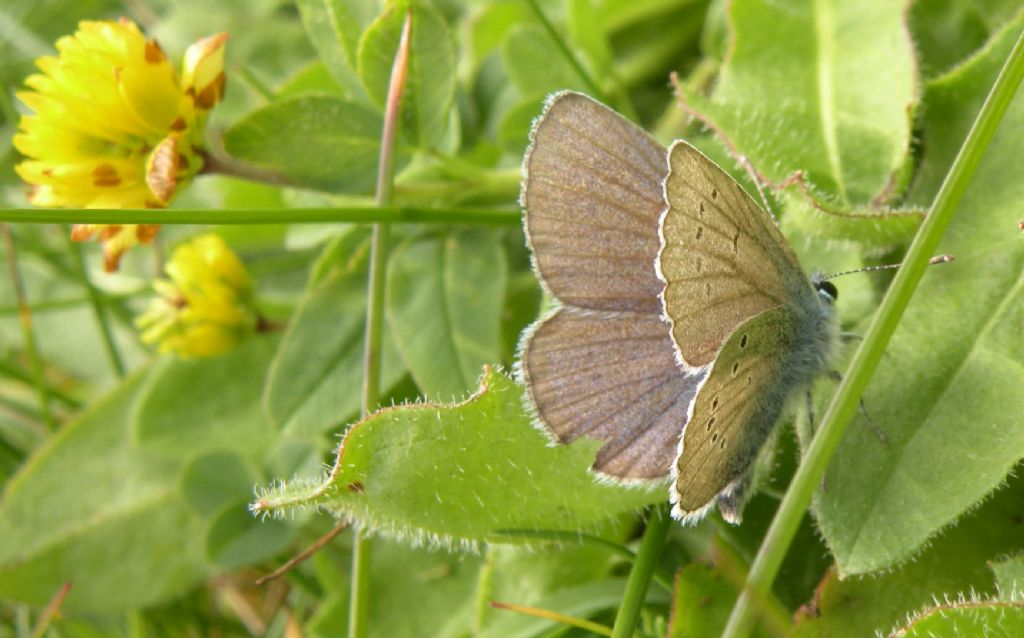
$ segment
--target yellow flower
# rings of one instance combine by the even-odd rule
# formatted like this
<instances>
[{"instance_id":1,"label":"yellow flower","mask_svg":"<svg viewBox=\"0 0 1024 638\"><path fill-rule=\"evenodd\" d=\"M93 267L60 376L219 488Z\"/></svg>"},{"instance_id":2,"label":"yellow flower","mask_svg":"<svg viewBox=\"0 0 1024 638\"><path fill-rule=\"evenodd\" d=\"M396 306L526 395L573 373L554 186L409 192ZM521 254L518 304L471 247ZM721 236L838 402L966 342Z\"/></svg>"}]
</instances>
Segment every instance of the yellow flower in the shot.
<instances>
[{"instance_id":1,"label":"yellow flower","mask_svg":"<svg viewBox=\"0 0 1024 638\"><path fill-rule=\"evenodd\" d=\"M204 161L202 138L209 110L222 99L225 85L224 50L227 34L223 33L198 41L187 50L180 78L156 40L147 40L133 22L123 19L119 21L82 21L75 35L62 37L55 43L59 56L41 56L35 63L41 72L26 79L27 90L17 95L34 113L22 117L13 145L28 158L16 167L18 173L30 186L30 203L43 207L108 208L165 208L180 186L202 169ZM79 241L96 234L104 243L105 268L114 271L124 249L151 240L158 227L154 225L77 225L72 236Z\"/></svg>"},{"instance_id":2,"label":"yellow flower","mask_svg":"<svg viewBox=\"0 0 1024 638\"><path fill-rule=\"evenodd\" d=\"M172 352L183 357L199 357L212 356L229 351L254 334L261 324L255 305L253 288L247 272L237 257L219 236L208 233L178 247L164 269L171 280L155 280L154 289L162 296L152 301L147 311L136 320L145 343L158 343L160 353Z\"/></svg>"}]
</instances>

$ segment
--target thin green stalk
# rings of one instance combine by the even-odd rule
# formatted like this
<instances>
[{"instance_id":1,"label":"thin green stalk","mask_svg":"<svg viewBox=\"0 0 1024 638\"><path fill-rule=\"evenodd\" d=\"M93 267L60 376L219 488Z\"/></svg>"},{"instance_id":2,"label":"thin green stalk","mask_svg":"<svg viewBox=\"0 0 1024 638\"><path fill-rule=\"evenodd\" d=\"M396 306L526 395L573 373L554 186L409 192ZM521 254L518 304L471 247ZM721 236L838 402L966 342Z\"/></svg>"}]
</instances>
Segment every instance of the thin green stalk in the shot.
<instances>
[{"instance_id":1,"label":"thin green stalk","mask_svg":"<svg viewBox=\"0 0 1024 638\"><path fill-rule=\"evenodd\" d=\"M654 573L666 539L671 521L666 505L659 505L651 510L643 536L627 580L625 590L613 628L612 638L632 638L651 580Z\"/></svg>"},{"instance_id":2,"label":"thin green stalk","mask_svg":"<svg viewBox=\"0 0 1024 638\"><path fill-rule=\"evenodd\" d=\"M56 427L56 422L50 408L48 386L45 379L43 362L37 344L32 323L32 312L28 302L17 261L17 256L12 234L7 224L0 224L0 230L3 236L7 257L9 272L18 308L24 346L32 367L33 383L36 390L42 419L52 430Z\"/></svg>"},{"instance_id":3,"label":"thin green stalk","mask_svg":"<svg viewBox=\"0 0 1024 638\"><path fill-rule=\"evenodd\" d=\"M1022 33L1002 69L936 197L929 213L916 236L866 335L822 420L821 425L796 473L769 529L748 576L746 587L734 607L724 634L725 638L739 638L748 636L756 620L756 610L752 601L769 590L816 489L845 432L847 426L858 408L858 403L891 338L906 307L942 237L1024 75L1024 33Z\"/></svg>"},{"instance_id":4,"label":"thin green stalk","mask_svg":"<svg viewBox=\"0 0 1024 638\"><path fill-rule=\"evenodd\" d=\"M233 225L239 224L326 223L332 222L367 223L461 224L472 225L517 225L521 223L519 209L471 208L448 208L385 206L359 206L335 208L312 208L278 209L273 208L191 209L0 209L0 222L108 224L210 224Z\"/></svg>"},{"instance_id":5,"label":"thin green stalk","mask_svg":"<svg viewBox=\"0 0 1024 638\"><path fill-rule=\"evenodd\" d=\"M364 381L362 397L362 413L365 417L378 406L380 397L380 373L383 324L384 297L389 238L389 224L377 222L373 228L370 263L364 356ZM378 207L391 206L394 189L394 155L395 139L399 122L399 110L408 67L410 39L413 15L411 9L407 12L391 73L382 134L377 178L376 201ZM372 552L372 542L359 525L355 532L353 551L349 612L348 638L363 638L367 633L370 575L370 563Z\"/></svg>"},{"instance_id":6,"label":"thin green stalk","mask_svg":"<svg viewBox=\"0 0 1024 638\"><path fill-rule=\"evenodd\" d=\"M114 340L104 299L89 277L88 271L81 246L78 242L69 239L69 245L80 283L87 292L93 311L110 364L117 376L122 379L125 375L125 368L117 346Z\"/></svg>"}]
</instances>

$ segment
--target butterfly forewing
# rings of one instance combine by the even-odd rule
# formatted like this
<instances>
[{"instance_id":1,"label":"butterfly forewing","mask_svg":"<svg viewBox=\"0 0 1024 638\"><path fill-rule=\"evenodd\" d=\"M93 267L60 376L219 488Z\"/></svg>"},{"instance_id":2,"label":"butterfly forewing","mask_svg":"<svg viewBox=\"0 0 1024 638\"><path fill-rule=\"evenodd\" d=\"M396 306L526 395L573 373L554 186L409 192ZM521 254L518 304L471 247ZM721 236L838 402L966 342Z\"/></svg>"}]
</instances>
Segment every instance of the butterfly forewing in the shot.
<instances>
[{"instance_id":1,"label":"butterfly forewing","mask_svg":"<svg viewBox=\"0 0 1024 638\"><path fill-rule=\"evenodd\" d=\"M664 184L664 194L667 205L661 224L662 247L658 257L659 273L665 283L663 293L664 313L671 323L673 339L682 362L691 367L705 366L712 361L725 341L742 322L766 310L786 303L793 294L814 294L796 259L771 217L758 206L734 179L688 143L678 141L669 150L669 172Z\"/></svg>"},{"instance_id":2,"label":"butterfly forewing","mask_svg":"<svg viewBox=\"0 0 1024 638\"><path fill-rule=\"evenodd\" d=\"M685 520L697 520L718 500L726 513L738 522L743 495L734 493L744 484L759 450L771 432L792 386L779 382L789 354L797 338L798 322L790 307L780 306L768 310L742 323L729 338L721 350L697 396L681 444L674 472L675 484L673 489L674 515Z\"/></svg>"},{"instance_id":3,"label":"butterfly forewing","mask_svg":"<svg viewBox=\"0 0 1024 638\"><path fill-rule=\"evenodd\" d=\"M595 459L594 469L607 475L630 479L651 479L665 476L670 471L683 425L699 379L684 375L677 367L667 326L657 315L620 312L587 311L565 307L537 325L525 345L520 366L534 404L543 422L559 440L567 443L585 435L606 441Z\"/></svg>"},{"instance_id":4,"label":"butterfly forewing","mask_svg":"<svg viewBox=\"0 0 1024 638\"><path fill-rule=\"evenodd\" d=\"M551 292L563 303L590 309L660 312L658 294L662 288L653 267L659 248L657 225L662 209L662 182L667 171L664 147L625 118L582 94L562 93L554 95L533 129L530 148L524 160L524 183L521 202L526 213L525 228L539 274Z\"/></svg>"}]
</instances>

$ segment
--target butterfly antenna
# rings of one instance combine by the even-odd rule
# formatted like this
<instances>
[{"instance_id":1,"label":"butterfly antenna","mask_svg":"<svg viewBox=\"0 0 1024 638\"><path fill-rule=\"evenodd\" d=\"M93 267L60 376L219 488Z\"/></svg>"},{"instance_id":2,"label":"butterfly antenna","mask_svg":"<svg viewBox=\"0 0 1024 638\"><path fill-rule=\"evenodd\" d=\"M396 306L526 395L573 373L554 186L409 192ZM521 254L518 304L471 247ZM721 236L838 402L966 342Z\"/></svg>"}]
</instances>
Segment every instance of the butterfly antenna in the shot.
<instances>
[{"instance_id":1,"label":"butterfly antenna","mask_svg":"<svg viewBox=\"0 0 1024 638\"><path fill-rule=\"evenodd\" d=\"M841 272L822 277L818 280L823 281L830 280L842 276L852 274L889 269L896 269L903 265L901 261L900 263L883 265L870 266ZM954 256L950 255L941 255L930 258L928 265L932 265L950 262L954 260Z\"/></svg>"},{"instance_id":2,"label":"butterfly antenna","mask_svg":"<svg viewBox=\"0 0 1024 638\"><path fill-rule=\"evenodd\" d=\"M736 159L748 174L755 186L764 205L765 209L778 225L778 218L775 214L764 191L760 177L750 161L745 155L741 155Z\"/></svg>"}]
</instances>

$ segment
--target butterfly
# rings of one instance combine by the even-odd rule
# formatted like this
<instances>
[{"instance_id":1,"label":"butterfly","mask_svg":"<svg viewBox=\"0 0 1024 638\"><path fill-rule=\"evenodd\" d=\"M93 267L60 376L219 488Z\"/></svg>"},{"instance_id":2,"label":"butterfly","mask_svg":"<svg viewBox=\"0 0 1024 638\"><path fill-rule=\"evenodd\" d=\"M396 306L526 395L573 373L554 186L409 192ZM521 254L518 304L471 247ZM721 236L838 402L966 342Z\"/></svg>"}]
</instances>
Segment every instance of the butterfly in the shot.
<instances>
[{"instance_id":1,"label":"butterfly","mask_svg":"<svg viewBox=\"0 0 1024 638\"><path fill-rule=\"evenodd\" d=\"M592 469L599 475L629 484L671 479L672 515L688 524L702 519L715 505L727 521L738 524L750 489L753 464L792 393L809 385L825 369L837 337L834 285L807 277L773 217L759 206L731 176L691 145L680 139L667 149L622 115L580 93L563 92L552 95L533 127L524 161L521 197L525 231L537 277L558 306L523 333L517 370L540 426L556 441L568 443L584 436L602 440Z\"/></svg>"}]
</instances>

